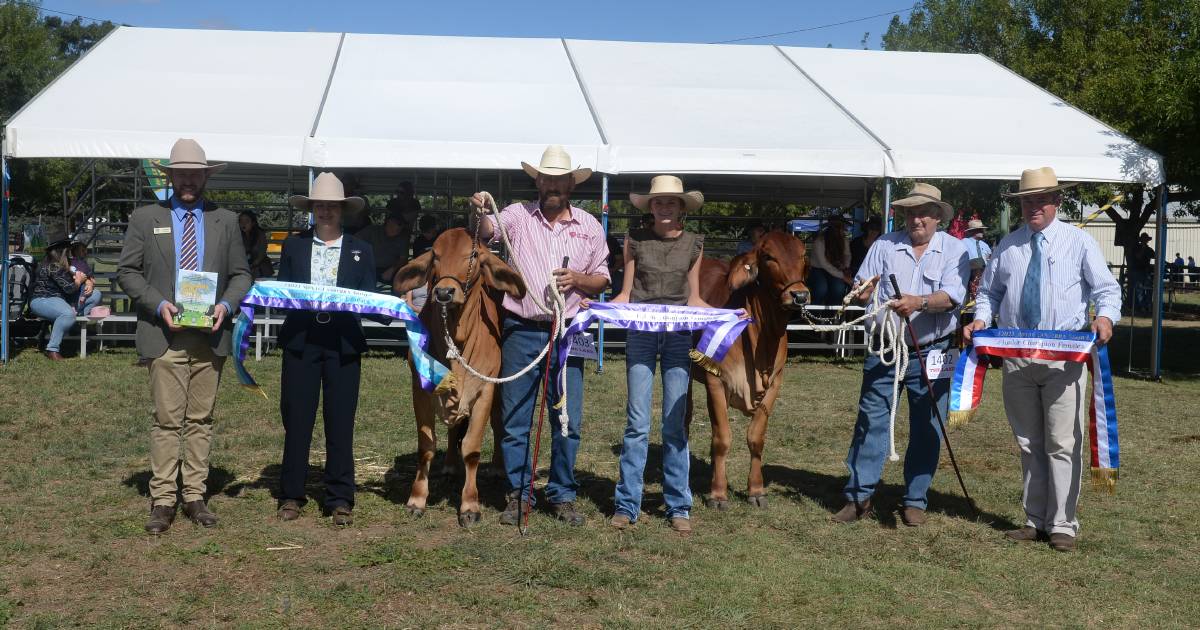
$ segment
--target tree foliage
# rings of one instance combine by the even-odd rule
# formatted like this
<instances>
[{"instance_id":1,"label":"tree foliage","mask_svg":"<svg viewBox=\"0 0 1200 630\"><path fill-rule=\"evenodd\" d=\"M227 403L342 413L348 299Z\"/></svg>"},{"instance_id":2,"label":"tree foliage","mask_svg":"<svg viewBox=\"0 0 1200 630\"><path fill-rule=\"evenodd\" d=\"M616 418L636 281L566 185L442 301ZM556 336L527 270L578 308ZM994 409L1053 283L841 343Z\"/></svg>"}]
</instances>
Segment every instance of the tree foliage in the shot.
<instances>
[{"instance_id":1,"label":"tree foliage","mask_svg":"<svg viewBox=\"0 0 1200 630\"><path fill-rule=\"evenodd\" d=\"M1194 213L1200 214L1200 103L1200 3L1196 0L923 0L905 21L895 16L882 40L887 50L983 53L1037 84L1164 156L1172 197ZM1136 236L1159 202L1139 189L1128 185L1123 209L1128 216L1112 211L1124 234ZM1103 204L1114 191L1112 186L1083 187L1083 201Z\"/></svg>"},{"instance_id":2,"label":"tree foliage","mask_svg":"<svg viewBox=\"0 0 1200 630\"><path fill-rule=\"evenodd\" d=\"M0 2L0 120L7 122L15 113L84 53L116 26L110 22L84 22L78 18L68 22L56 16L42 18L35 3ZM12 177L12 210L17 216L37 214L51 209L61 210L62 190L79 168L79 164L64 160L19 160L9 164Z\"/></svg>"}]
</instances>

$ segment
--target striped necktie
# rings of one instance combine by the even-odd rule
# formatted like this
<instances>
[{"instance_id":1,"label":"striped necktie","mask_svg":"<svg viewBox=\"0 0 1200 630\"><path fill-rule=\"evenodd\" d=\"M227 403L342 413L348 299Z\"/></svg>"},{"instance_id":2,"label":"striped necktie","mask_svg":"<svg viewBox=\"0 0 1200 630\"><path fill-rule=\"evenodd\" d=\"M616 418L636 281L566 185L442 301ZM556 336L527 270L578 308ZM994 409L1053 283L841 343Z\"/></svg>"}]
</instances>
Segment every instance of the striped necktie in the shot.
<instances>
[{"instance_id":1,"label":"striped necktie","mask_svg":"<svg viewBox=\"0 0 1200 630\"><path fill-rule=\"evenodd\" d=\"M198 247L196 233L194 210L186 209L184 228L179 259L179 269L184 270L195 271L199 270L198 261Z\"/></svg>"},{"instance_id":2,"label":"striped necktie","mask_svg":"<svg viewBox=\"0 0 1200 630\"><path fill-rule=\"evenodd\" d=\"M1031 329L1039 329L1041 316L1041 297L1042 259L1041 244L1045 237L1041 232L1035 232L1031 238L1031 257L1022 288L1020 303L1020 316L1022 328Z\"/></svg>"}]
</instances>

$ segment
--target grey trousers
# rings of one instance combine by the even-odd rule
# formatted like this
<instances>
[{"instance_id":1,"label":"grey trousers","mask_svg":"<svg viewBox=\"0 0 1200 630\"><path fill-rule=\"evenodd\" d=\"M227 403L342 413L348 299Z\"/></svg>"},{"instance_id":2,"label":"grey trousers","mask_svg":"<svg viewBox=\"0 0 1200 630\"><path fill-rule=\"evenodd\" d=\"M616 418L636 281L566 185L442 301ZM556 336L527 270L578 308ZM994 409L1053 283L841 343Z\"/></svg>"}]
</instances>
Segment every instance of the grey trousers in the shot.
<instances>
[{"instance_id":1,"label":"grey trousers","mask_svg":"<svg viewBox=\"0 0 1200 630\"><path fill-rule=\"evenodd\" d=\"M1086 387L1087 369L1084 363L1007 358L1004 363L1003 395L1007 416L1020 450L1023 476L1023 505L1026 515L1026 525L1051 533L1078 535L1079 523L1076 514L1083 468L1082 450L1084 445L1083 426L1088 396Z\"/></svg>"}]
</instances>

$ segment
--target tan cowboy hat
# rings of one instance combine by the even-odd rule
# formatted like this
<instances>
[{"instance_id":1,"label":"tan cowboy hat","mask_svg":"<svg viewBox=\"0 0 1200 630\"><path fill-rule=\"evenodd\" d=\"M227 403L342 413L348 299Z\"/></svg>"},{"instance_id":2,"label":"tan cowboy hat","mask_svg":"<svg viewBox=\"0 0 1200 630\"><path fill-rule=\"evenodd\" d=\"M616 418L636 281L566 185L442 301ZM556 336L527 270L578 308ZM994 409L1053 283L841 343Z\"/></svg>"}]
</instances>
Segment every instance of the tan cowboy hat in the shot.
<instances>
[{"instance_id":1,"label":"tan cowboy hat","mask_svg":"<svg viewBox=\"0 0 1200 630\"><path fill-rule=\"evenodd\" d=\"M540 174L552 176L558 176L568 174L573 174L575 184L580 184L591 176L592 170L588 168L572 168L570 156L561 145L550 145L545 150L537 167L525 162L520 163L523 169L530 177L536 178Z\"/></svg>"},{"instance_id":2,"label":"tan cowboy hat","mask_svg":"<svg viewBox=\"0 0 1200 630\"><path fill-rule=\"evenodd\" d=\"M632 204L638 209L645 212L649 210L650 202L654 197L667 197L672 196L680 199L684 207L685 212L693 212L702 206L704 202L703 194L698 191L691 191L685 192L682 180L676 176L666 175L653 177L648 194L630 193L629 197Z\"/></svg>"},{"instance_id":3,"label":"tan cowboy hat","mask_svg":"<svg viewBox=\"0 0 1200 630\"><path fill-rule=\"evenodd\" d=\"M1005 197L1018 197L1062 190L1075 186L1077 183L1070 183L1060 184L1054 170L1050 167L1042 167L1035 169L1027 169L1022 172L1018 191L1011 193L1001 193Z\"/></svg>"},{"instance_id":4,"label":"tan cowboy hat","mask_svg":"<svg viewBox=\"0 0 1200 630\"><path fill-rule=\"evenodd\" d=\"M982 231L986 230L986 227L982 221L978 219L972 219L968 224L967 228L964 233L970 233L976 231Z\"/></svg>"},{"instance_id":5,"label":"tan cowboy hat","mask_svg":"<svg viewBox=\"0 0 1200 630\"><path fill-rule=\"evenodd\" d=\"M954 209L950 204L942 201L940 189L931 185L917 182L906 197L892 202L892 206L898 206L902 208L910 208L917 207L927 204L934 204L941 209L940 221L950 221L954 215Z\"/></svg>"},{"instance_id":6,"label":"tan cowboy hat","mask_svg":"<svg viewBox=\"0 0 1200 630\"><path fill-rule=\"evenodd\" d=\"M169 162L154 161L154 165L159 169L168 173L175 169L200 169L207 170L210 175L216 174L226 167L226 163L208 164L204 150L197 141L187 138L181 138L174 143L170 152Z\"/></svg>"},{"instance_id":7,"label":"tan cowboy hat","mask_svg":"<svg viewBox=\"0 0 1200 630\"><path fill-rule=\"evenodd\" d=\"M344 210L348 212L356 212L365 206L365 200L360 197L346 197L343 184L335 175L329 172L322 172L314 180L311 187L309 196L299 195L292 195L289 199L289 204L298 209L309 210L312 201L327 201L342 202Z\"/></svg>"}]
</instances>

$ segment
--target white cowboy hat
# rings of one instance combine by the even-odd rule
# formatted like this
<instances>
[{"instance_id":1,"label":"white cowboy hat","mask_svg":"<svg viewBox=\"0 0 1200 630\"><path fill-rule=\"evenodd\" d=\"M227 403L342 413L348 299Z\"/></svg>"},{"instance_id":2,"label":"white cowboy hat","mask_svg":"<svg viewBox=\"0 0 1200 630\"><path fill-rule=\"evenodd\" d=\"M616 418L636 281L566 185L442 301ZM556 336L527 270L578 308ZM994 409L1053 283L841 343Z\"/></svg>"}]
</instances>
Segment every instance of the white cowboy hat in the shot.
<instances>
[{"instance_id":1,"label":"white cowboy hat","mask_svg":"<svg viewBox=\"0 0 1200 630\"><path fill-rule=\"evenodd\" d=\"M1074 183L1060 184L1054 170L1050 167L1042 167L1035 169L1027 169L1022 172L1018 191L1011 193L1001 193L1005 197L1018 197L1062 190L1078 185Z\"/></svg>"},{"instance_id":2,"label":"white cowboy hat","mask_svg":"<svg viewBox=\"0 0 1200 630\"><path fill-rule=\"evenodd\" d=\"M941 211L940 221L950 221L954 215L954 209L950 204L942 201L940 189L931 185L917 182L906 197L892 202L892 206L898 206L902 208L911 208L929 204L936 205Z\"/></svg>"},{"instance_id":3,"label":"white cowboy hat","mask_svg":"<svg viewBox=\"0 0 1200 630\"><path fill-rule=\"evenodd\" d=\"M550 145L545 150L537 167L525 162L520 163L523 169L530 177L536 178L540 174L556 176L572 174L576 185L588 179L592 174L592 170L588 168L572 168L570 156L561 145Z\"/></svg>"},{"instance_id":4,"label":"white cowboy hat","mask_svg":"<svg viewBox=\"0 0 1200 630\"><path fill-rule=\"evenodd\" d=\"M226 163L208 164L204 150L197 141L187 138L181 138L174 143L170 152L169 162L165 163L157 160L153 162L157 168L169 174L171 170L198 169L208 170L209 175L216 174L226 167Z\"/></svg>"},{"instance_id":5,"label":"white cowboy hat","mask_svg":"<svg viewBox=\"0 0 1200 630\"><path fill-rule=\"evenodd\" d=\"M650 189L647 194L630 193L629 197L632 204L638 209L645 212L649 209L651 200L656 197L667 197L671 196L679 198L684 207L685 212L692 212L701 207L704 202L703 194L698 191L692 191L684 192L683 183L679 177L668 175L662 175L652 178Z\"/></svg>"},{"instance_id":6,"label":"white cowboy hat","mask_svg":"<svg viewBox=\"0 0 1200 630\"><path fill-rule=\"evenodd\" d=\"M313 201L327 201L342 202L345 210L349 212L356 212L365 206L365 200L360 197L346 197L343 184L335 175L329 172L322 172L315 178L311 187L309 196L299 195L292 195L289 199L289 204L298 209L305 210L309 209Z\"/></svg>"},{"instance_id":7,"label":"white cowboy hat","mask_svg":"<svg viewBox=\"0 0 1200 630\"><path fill-rule=\"evenodd\" d=\"M967 228L964 233L970 233L976 231L982 231L986 230L986 227L982 221L978 219L972 219L968 224Z\"/></svg>"}]
</instances>

